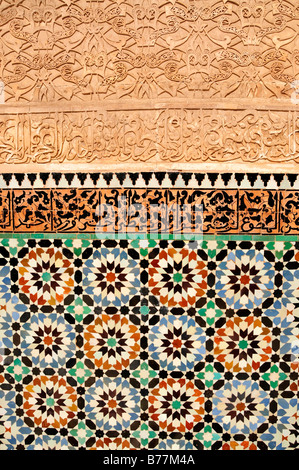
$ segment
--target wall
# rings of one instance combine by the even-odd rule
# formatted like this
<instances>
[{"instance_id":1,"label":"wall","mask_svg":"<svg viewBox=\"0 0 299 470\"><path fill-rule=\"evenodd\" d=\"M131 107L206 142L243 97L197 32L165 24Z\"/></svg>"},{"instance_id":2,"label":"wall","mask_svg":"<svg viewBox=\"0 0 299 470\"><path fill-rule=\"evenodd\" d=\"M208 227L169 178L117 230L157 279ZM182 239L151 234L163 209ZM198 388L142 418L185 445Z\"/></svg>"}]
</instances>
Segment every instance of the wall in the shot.
<instances>
[{"instance_id":1,"label":"wall","mask_svg":"<svg viewBox=\"0 0 299 470\"><path fill-rule=\"evenodd\" d=\"M116 450L298 450L299 329L298 325L299 283L298 75L299 43L297 31L299 9L296 1L159 1L3 0L0 5L0 434L0 450Z\"/></svg>"}]
</instances>

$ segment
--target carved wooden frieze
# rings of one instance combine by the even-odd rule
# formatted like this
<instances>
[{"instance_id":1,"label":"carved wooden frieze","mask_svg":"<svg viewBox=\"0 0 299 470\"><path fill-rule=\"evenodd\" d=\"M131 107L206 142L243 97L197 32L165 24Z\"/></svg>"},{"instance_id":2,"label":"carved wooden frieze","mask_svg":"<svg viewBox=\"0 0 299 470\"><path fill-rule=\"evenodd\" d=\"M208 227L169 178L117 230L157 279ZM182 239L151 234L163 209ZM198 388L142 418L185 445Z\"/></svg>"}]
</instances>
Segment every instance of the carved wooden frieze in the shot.
<instances>
[{"instance_id":1,"label":"carved wooden frieze","mask_svg":"<svg viewBox=\"0 0 299 470\"><path fill-rule=\"evenodd\" d=\"M299 44L298 30L299 8L297 0L222 0L157 1L141 0L1 0L0 5L0 164L38 164L69 162L143 162L164 163L189 162L200 169L201 162L237 162L241 164L259 162L295 164L298 160Z\"/></svg>"}]
</instances>

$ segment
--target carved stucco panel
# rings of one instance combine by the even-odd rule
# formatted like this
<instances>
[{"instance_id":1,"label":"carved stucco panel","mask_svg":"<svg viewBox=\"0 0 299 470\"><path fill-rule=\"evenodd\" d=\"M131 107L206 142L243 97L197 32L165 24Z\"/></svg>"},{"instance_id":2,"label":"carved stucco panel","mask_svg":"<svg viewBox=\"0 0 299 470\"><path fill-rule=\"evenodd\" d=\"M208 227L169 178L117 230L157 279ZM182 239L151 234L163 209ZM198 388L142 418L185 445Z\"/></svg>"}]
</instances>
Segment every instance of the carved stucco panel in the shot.
<instances>
[{"instance_id":1,"label":"carved stucco panel","mask_svg":"<svg viewBox=\"0 0 299 470\"><path fill-rule=\"evenodd\" d=\"M2 165L21 164L41 165L49 163L76 162L89 163L94 162L127 164L131 161L148 164L185 162L199 168L202 162L235 162L246 165L258 162L296 164L298 159L299 49L298 25L299 9L297 0L255 0L239 1L191 0L187 1L111 0L94 1L78 0L1 0L0 5L0 161Z\"/></svg>"}]
</instances>

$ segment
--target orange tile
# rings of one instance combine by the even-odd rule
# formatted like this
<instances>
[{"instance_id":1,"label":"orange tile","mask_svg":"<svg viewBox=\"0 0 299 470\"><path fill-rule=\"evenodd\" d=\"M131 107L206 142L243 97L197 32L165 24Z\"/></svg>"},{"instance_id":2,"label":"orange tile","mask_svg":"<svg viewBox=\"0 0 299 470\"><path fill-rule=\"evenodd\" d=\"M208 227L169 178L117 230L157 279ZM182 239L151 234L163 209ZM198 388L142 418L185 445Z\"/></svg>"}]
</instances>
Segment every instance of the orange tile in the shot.
<instances>
[{"instance_id":1,"label":"orange tile","mask_svg":"<svg viewBox=\"0 0 299 470\"><path fill-rule=\"evenodd\" d=\"M283 234L294 234L299 233L299 191L283 191L281 194L280 219L280 229Z\"/></svg>"},{"instance_id":2,"label":"orange tile","mask_svg":"<svg viewBox=\"0 0 299 470\"><path fill-rule=\"evenodd\" d=\"M13 207L14 231L19 232L47 232L51 231L51 209L50 190L14 190L13 195Z\"/></svg>"},{"instance_id":3,"label":"orange tile","mask_svg":"<svg viewBox=\"0 0 299 470\"><path fill-rule=\"evenodd\" d=\"M12 206L11 201L12 197L12 193L11 190L1 189L0 192L0 232L12 232L13 230Z\"/></svg>"}]
</instances>

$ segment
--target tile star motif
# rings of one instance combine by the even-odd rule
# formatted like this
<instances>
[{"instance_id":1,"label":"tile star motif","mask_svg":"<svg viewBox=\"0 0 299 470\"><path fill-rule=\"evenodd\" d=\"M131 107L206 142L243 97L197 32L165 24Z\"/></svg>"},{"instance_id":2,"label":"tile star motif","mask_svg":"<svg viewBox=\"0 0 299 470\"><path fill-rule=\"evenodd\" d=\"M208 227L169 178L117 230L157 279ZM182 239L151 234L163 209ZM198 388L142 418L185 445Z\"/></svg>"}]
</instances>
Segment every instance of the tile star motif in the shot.
<instances>
[{"instance_id":1,"label":"tile star motif","mask_svg":"<svg viewBox=\"0 0 299 470\"><path fill-rule=\"evenodd\" d=\"M10 288L11 284L10 273L10 267L5 265L0 267L0 312L1 314L1 309L3 309L5 304L11 297L11 293ZM1 252L1 259L3 260L2 263L6 263L5 259L9 256L8 252L6 250L6 253Z\"/></svg>"},{"instance_id":2,"label":"tile star motif","mask_svg":"<svg viewBox=\"0 0 299 470\"><path fill-rule=\"evenodd\" d=\"M77 410L77 395L75 390L66 383L65 379L56 375L48 377L46 376L35 377L31 383L24 387L23 394L23 408L25 415L25 421L30 427L39 426L43 428L58 428L66 426L69 420L75 417Z\"/></svg>"},{"instance_id":3,"label":"tile star motif","mask_svg":"<svg viewBox=\"0 0 299 470\"><path fill-rule=\"evenodd\" d=\"M92 376L92 371L86 367L85 367L83 362L79 361L78 361L75 366L75 367L70 369L68 372L70 376L74 377L79 385L83 385L86 380L91 376Z\"/></svg>"},{"instance_id":4,"label":"tile star motif","mask_svg":"<svg viewBox=\"0 0 299 470\"><path fill-rule=\"evenodd\" d=\"M278 402L279 406L278 415L278 421L276 437L277 450L293 450L298 449L299 439L299 415L298 404L297 399L290 399L292 400L278 398Z\"/></svg>"},{"instance_id":5,"label":"tile star motif","mask_svg":"<svg viewBox=\"0 0 299 470\"><path fill-rule=\"evenodd\" d=\"M223 374L215 369L217 368L211 364L207 363L204 367L204 369L202 366L202 371L197 374L196 375L197 378L205 384L201 387L203 388L207 387L207 389L212 387L215 385L219 388L224 382ZM219 365L216 362L216 366Z\"/></svg>"},{"instance_id":6,"label":"tile star motif","mask_svg":"<svg viewBox=\"0 0 299 470\"><path fill-rule=\"evenodd\" d=\"M255 318L252 314L247 317L243 318L236 316L234 318L228 319L224 327L217 330L214 340L214 354L216 359L224 364L227 369L236 372L244 371L249 372L259 369L261 363L269 360L272 351L271 344L271 333L269 329L263 325L260 318Z\"/></svg>"},{"instance_id":7,"label":"tile star motif","mask_svg":"<svg viewBox=\"0 0 299 470\"><path fill-rule=\"evenodd\" d=\"M299 342L298 303L299 241L272 242L265 238L250 241L217 236L215 240L205 239L196 248L181 240L114 240L58 236L19 236L0 240L0 287L0 448L4 450L24 449L73 450L80 449L239 450L253 450L298 449L298 346ZM74 281L69 291L50 303L45 296L49 282L40 278L45 266L40 270L36 263L36 253L43 253L44 263L49 249L59 253L58 264L62 262L67 274L60 279ZM93 277L101 265L106 273L114 271L124 277L118 286L106 279L102 296ZM23 277L30 292L25 293L19 281L23 259L28 261L28 272ZM149 268L155 268L159 283L150 286ZM197 281L205 283L193 297L192 290ZM239 281L244 273L251 279L248 283ZM241 270L232 273L230 260ZM191 279L184 266L185 258L187 268L192 266ZM35 297L33 288L40 284L39 294ZM218 287L226 278L233 283ZM168 265L164 264L162 252L167 254ZM243 286L246 302L242 300L240 290ZM200 280L195 273L207 272ZM111 284L115 299L109 296ZM257 266L259 270L257 274L252 268Z\"/></svg>"},{"instance_id":8,"label":"tile star motif","mask_svg":"<svg viewBox=\"0 0 299 470\"><path fill-rule=\"evenodd\" d=\"M116 314L111 316L102 314L94 320L94 322L87 326L84 333L84 349L87 357L92 360L97 367L106 370L112 369L121 370L128 367L131 361L138 357L140 349L140 333L137 326L131 323L126 316Z\"/></svg>"},{"instance_id":9,"label":"tile star motif","mask_svg":"<svg viewBox=\"0 0 299 470\"><path fill-rule=\"evenodd\" d=\"M80 421L74 429L73 427L70 431L70 435L76 438L80 447L84 447L84 446L88 447L88 442L92 439L93 442L95 440L91 438L95 435L95 433L94 428L92 431L85 423L85 422Z\"/></svg>"},{"instance_id":10,"label":"tile star motif","mask_svg":"<svg viewBox=\"0 0 299 470\"><path fill-rule=\"evenodd\" d=\"M2 424L1 420L0 422L0 450L8 450L9 446L9 439L7 438L7 434L10 434L7 432L7 428L5 427L5 423Z\"/></svg>"},{"instance_id":11,"label":"tile star motif","mask_svg":"<svg viewBox=\"0 0 299 470\"><path fill-rule=\"evenodd\" d=\"M4 422L3 427L4 435L4 439L5 440L1 441L0 447L3 450L14 450L19 445L23 442L30 433L30 428L24 424L23 418L18 418L14 416L5 421Z\"/></svg>"},{"instance_id":12,"label":"tile star motif","mask_svg":"<svg viewBox=\"0 0 299 470\"><path fill-rule=\"evenodd\" d=\"M17 358L13 361L12 365L6 366L6 371L13 376L16 382L16 383L21 382L22 382L23 377L27 377L30 372L30 369L24 364L22 362L19 358ZM0 414L1 416L1 412L0 410Z\"/></svg>"},{"instance_id":13,"label":"tile star motif","mask_svg":"<svg viewBox=\"0 0 299 470\"><path fill-rule=\"evenodd\" d=\"M276 364L273 364L269 369L269 371L262 374L261 377L268 385L271 389L276 389L278 388L280 383L289 377L282 371L279 368Z\"/></svg>"},{"instance_id":14,"label":"tile star motif","mask_svg":"<svg viewBox=\"0 0 299 470\"><path fill-rule=\"evenodd\" d=\"M113 380L108 377L102 379L98 379L93 387L89 388L86 394L86 406L85 410L88 418L95 421L98 428L105 430L122 430L127 428L133 420L137 419L140 408L140 397L138 391L134 388L130 386L129 382L121 377L117 377Z\"/></svg>"},{"instance_id":15,"label":"tile star motif","mask_svg":"<svg viewBox=\"0 0 299 470\"><path fill-rule=\"evenodd\" d=\"M208 449L211 448L213 442L217 441L221 439L221 435L215 432L211 425L206 425L203 430L203 432L197 433L195 436L195 438L200 440L203 444L204 448Z\"/></svg>"},{"instance_id":16,"label":"tile star motif","mask_svg":"<svg viewBox=\"0 0 299 470\"><path fill-rule=\"evenodd\" d=\"M166 318L162 318L158 324L152 327L149 333L149 358L158 362L162 370L179 370L183 371L193 369L196 362L202 360L205 353L205 336L203 330L197 326L194 319L184 315L179 317L169 314Z\"/></svg>"},{"instance_id":17,"label":"tile star motif","mask_svg":"<svg viewBox=\"0 0 299 470\"><path fill-rule=\"evenodd\" d=\"M213 414L217 422L221 423L224 427L224 429L233 433L243 433L247 434L256 430L259 425L266 421L269 414L269 397L267 392L260 390L257 384L248 380L242 381L234 380L225 384L222 390L216 391L213 400Z\"/></svg>"},{"instance_id":18,"label":"tile star motif","mask_svg":"<svg viewBox=\"0 0 299 470\"><path fill-rule=\"evenodd\" d=\"M132 376L140 381L140 385L144 387L148 385L151 380L152 379L158 375L158 372L157 372L149 366L147 362L142 362L139 368L133 371L132 372Z\"/></svg>"},{"instance_id":19,"label":"tile star motif","mask_svg":"<svg viewBox=\"0 0 299 470\"><path fill-rule=\"evenodd\" d=\"M59 435L53 436L49 436L45 435L41 437L37 437L34 444L30 450L69 450L70 448L69 444L66 438L61 438L63 437Z\"/></svg>"},{"instance_id":20,"label":"tile star motif","mask_svg":"<svg viewBox=\"0 0 299 470\"><path fill-rule=\"evenodd\" d=\"M139 430L133 431L132 436L137 439L140 440L141 447L146 448L149 444L151 448L157 441L157 432L153 429L153 425L152 427L150 422L148 425L147 423L142 423Z\"/></svg>"},{"instance_id":21,"label":"tile star motif","mask_svg":"<svg viewBox=\"0 0 299 470\"><path fill-rule=\"evenodd\" d=\"M14 421L15 420L16 402L15 403L16 397L16 391L12 389L14 388L12 387L5 387L9 389L7 390L1 390L2 386L0 389L0 408L1 412L0 419L4 421L2 422L7 422L7 424ZM1 379L1 384L3 384L4 383L3 376Z\"/></svg>"},{"instance_id":22,"label":"tile star motif","mask_svg":"<svg viewBox=\"0 0 299 470\"><path fill-rule=\"evenodd\" d=\"M18 282L20 289L20 298L23 302L24 298L34 304L41 305L56 305L61 303L67 294L69 294L74 286L74 268L71 262L64 255L62 251L51 248L45 249L37 247L36 249L32 249L20 262L18 266L19 279Z\"/></svg>"},{"instance_id":23,"label":"tile star motif","mask_svg":"<svg viewBox=\"0 0 299 470\"><path fill-rule=\"evenodd\" d=\"M192 443L184 439L168 439L165 441L160 441L158 448L160 450L166 450L176 452L174 451L183 450L196 450Z\"/></svg>"},{"instance_id":24,"label":"tile star motif","mask_svg":"<svg viewBox=\"0 0 299 470\"><path fill-rule=\"evenodd\" d=\"M31 357L34 364L43 367L49 366L54 367L65 365L67 358L72 357L76 350L75 337L75 332L72 326L66 323L63 317L56 314L45 315L41 313L31 317L30 322L26 322L23 328L22 335L24 338L22 344L23 352L29 357Z\"/></svg>"},{"instance_id":25,"label":"tile star motif","mask_svg":"<svg viewBox=\"0 0 299 470\"><path fill-rule=\"evenodd\" d=\"M215 287L220 297L225 299L228 305L232 306L236 309L246 308L251 309L260 305L264 299L270 296L274 286L273 280L274 274L274 269L271 263L267 261L262 253L257 252L253 249L244 251L236 248L235 252L229 252L226 260L219 263L216 272L217 281Z\"/></svg>"},{"instance_id":26,"label":"tile star motif","mask_svg":"<svg viewBox=\"0 0 299 470\"><path fill-rule=\"evenodd\" d=\"M193 382L186 379L177 379L169 378L161 381L158 386L152 390L149 396L149 414L151 419L159 423L160 428L169 432L177 431L184 432L191 431L196 423L203 419L204 409L204 397L201 391L196 388Z\"/></svg>"},{"instance_id":27,"label":"tile star motif","mask_svg":"<svg viewBox=\"0 0 299 470\"><path fill-rule=\"evenodd\" d=\"M218 307L213 300L209 300L206 305L198 310L198 314L204 319L209 326L212 326L218 318L224 315L224 311L219 308Z\"/></svg>"},{"instance_id":28,"label":"tile star motif","mask_svg":"<svg viewBox=\"0 0 299 470\"><path fill-rule=\"evenodd\" d=\"M121 437L112 438L106 437L102 438L104 439L97 439L95 447L92 447L91 450L100 450L98 449L114 451L115 450L136 450L136 448L132 445L128 439L125 439Z\"/></svg>"},{"instance_id":29,"label":"tile star motif","mask_svg":"<svg viewBox=\"0 0 299 470\"><path fill-rule=\"evenodd\" d=\"M241 442L233 441L231 441L222 445L222 450L258 450L257 446L253 443L249 443L251 442L247 440L245 440Z\"/></svg>"},{"instance_id":30,"label":"tile star motif","mask_svg":"<svg viewBox=\"0 0 299 470\"><path fill-rule=\"evenodd\" d=\"M108 249L104 247L99 250L94 251L93 257L87 260L83 267L83 284L86 294L90 295L96 303L101 304L103 307L111 305L120 307L128 302L130 297L136 295L140 286L139 267L138 262L130 257L126 251L119 248Z\"/></svg>"},{"instance_id":31,"label":"tile star motif","mask_svg":"<svg viewBox=\"0 0 299 470\"><path fill-rule=\"evenodd\" d=\"M151 258L149 269L149 288L152 294L157 296L161 304L171 307L178 306L182 307L193 306L198 298L204 295L207 285L206 279L207 275L207 271L205 263L197 257L196 251L187 248L177 249L171 246L167 249L164 249L159 252L157 257Z\"/></svg>"},{"instance_id":32,"label":"tile star motif","mask_svg":"<svg viewBox=\"0 0 299 470\"><path fill-rule=\"evenodd\" d=\"M299 270L295 270L285 269L283 272L283 284L282 288L283 292L283 299L285 304L287 299L289 302L294 304L298 303L299 299Z\"/></svg>"}]
</instances>

